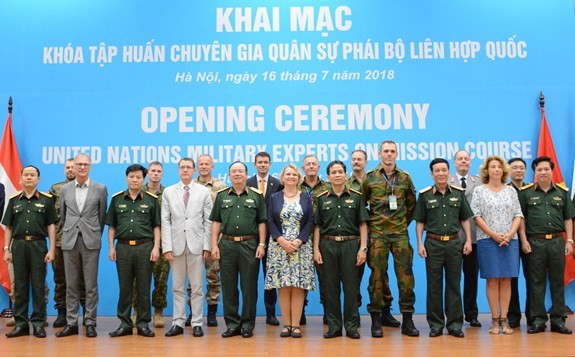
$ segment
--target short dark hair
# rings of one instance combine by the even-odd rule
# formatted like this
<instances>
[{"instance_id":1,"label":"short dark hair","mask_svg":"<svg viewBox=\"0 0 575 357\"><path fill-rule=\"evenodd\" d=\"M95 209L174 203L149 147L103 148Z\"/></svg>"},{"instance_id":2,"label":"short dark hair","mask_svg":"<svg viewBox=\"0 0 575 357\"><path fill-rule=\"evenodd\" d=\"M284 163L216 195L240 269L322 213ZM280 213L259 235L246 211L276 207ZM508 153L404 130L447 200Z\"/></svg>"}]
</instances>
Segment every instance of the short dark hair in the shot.
<instances>
[{"instance_id":1,"label":"short dark hair","mask_svg":"<svg viewBox=\"0 0 575 357\"><path fill-rule=\"evenodd\" d=\"M357 149L351 152L352 155L357 152L362 153L367 161L368 157L368 156L366 151L361 149Z\"/></svg>"},{"instance_id":2,"label":"short dark hair","mask_svg":"<svg viewBox=\"0 0 575 357\"><path fill-rule=\"evenodd\" d=\"M523 163L526 168L527 166L527 165L525 160L519 157L515 157L508 160L508 165L510 165L515 162L519 161Z\"/></svg>"},{"instance_id":3,"label":"short dark hair","mask_svg":"<svg viewBox=\"0 0 575 357\"><path fill-rule=\"evenodd\" d=\"M269 153L264 151L261 151L256 154L254 158L254 163L257 162L257 158L260 157L267 157L271 163L271 157Z\"/></svg>"},{"instance_id":4,"label":"short dark hair","mask_svg":"<svg viewBox=\"0 0 575 357\"><path fill-rule=\"evenodd\" d=\"M429 168L430 166L430 171L433 172L433 167L434 165L443 163L446 164L448 169L450 168L449 163L446 159L442 158L434 158L430 163Z\"/></svg>"},{"instance_id":5,"label":"short dark hair","mask_svg":"<svg viewBox=\"0 0 575 357\"><path fill-rule=\"evenodd\" d=\"M28 165L24 167L23 167L20 173L20 177L23 173L24 169L29 168L34 168L36 171L39 178L40 176L40 171L36 166L32 165Z\"/></svg>"},{"instance_id":6,"label":"short dark hair","mask_svg":"<svg viewBox=\"0 0 575 357\"><path fill-rule=\"evenodd\" d=\"M230 171L232 166L237 163L239 163L243 165L246 171L246 175L248 172L248 168L246 164L240 161L235 161L231 163L228 169L228 171Z\"/></svg>"},{"instance_id":7,"label":"short dark hair","mask_svg":"<svg viewBox=\"0 0 575 357\"><path fill-rule=\"evenodd\" d=\"M135 172L140 171L142 172L144 179L146 176L148 171L146 168L139 164L133 164L129 166L128 167L126 170L126 176L128 176L131 172Z\"/></svg>"},{"instance_id":8,"label":"short dark hair","mask_svg":"<svg viewBox=\"0 0 575 357\"><path fill-rule=\"evenodd\" d=\"M549 162L552 171L554 168L554 163L549 156L542 156L533 160L531 167L534 172L536 168L539 163L544 162Z\"/></svg>"},{"instance_id":9,"label":"short dark hair","mask_svg":"<svg viewBox=\"0 0 575 357\"><path fill-rule=\"evenodd\" d=\"M329 176L331 167L332 167L335 165L341 165L343 168L345 174L346 172L346 166L342 161L338 160L334 160L329 163L326 170L327 175Z\"/></svg>"},{"instance_id":10,"label":"short dark hair","mask_svg":"<svg viewBox=\"0 0 575 357\"><path fill-rule=\"evenodd\" d=\"M189 157L183 157L185 158L181 158L178 163L178 168L182 162L183 161L190 161L192 162L192 166L195 170L195 163L193 159Z\"/></svg>"}]
</instances>

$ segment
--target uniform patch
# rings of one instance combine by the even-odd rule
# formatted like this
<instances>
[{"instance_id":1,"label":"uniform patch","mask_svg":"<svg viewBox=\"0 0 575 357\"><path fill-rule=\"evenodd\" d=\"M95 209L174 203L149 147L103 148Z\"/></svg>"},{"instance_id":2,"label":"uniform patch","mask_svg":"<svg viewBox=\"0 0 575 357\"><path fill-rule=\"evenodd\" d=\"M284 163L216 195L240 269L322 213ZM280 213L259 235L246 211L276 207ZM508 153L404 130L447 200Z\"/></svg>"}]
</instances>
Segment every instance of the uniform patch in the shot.
<instances>
[{"instance_id":1,"label":"uniform patch","mask_svg":"<svg viewBox=\"0 0 575 357\"><path fill-rule=\"evenodd\" d=\"M350 203L350 204L354 202L355 201L351 199L347 199L346 201L345 199L345 203Z\"/></svg>"},{"instance_id":2,"label":"uniform patch","mask_svg":"<svg viewBox=\"0 0 575 357\"><path fill-rule=\"evenodd\" d=\"M121 209L126 208L127 208L127 204L118 204L118 208L123 208Z\"/></svg>"},{"instance_id":3,"label":"uniform patch","mask_svg":"<svg viewBox=\"0 0 575 357\"><path fill-rule=\"evenodd\" d=\"M254 203L256 202L252 199L246 199L246 202L249 203Z\"/></svg>"},{"instance_id":4,"label":"uniform patch","mask_svg":"<svg viewBox=\"0 0 575 357\"><path fill-rule=\"evenodd\" d=\"M143 208L147 208L150 206L146 204L141 204L140 207Z\"/></svg>"},{"instance_id":5,"label":"uniform patch","mask_svg":"<svg viewBox=\"0 0 575 357\"><path fill-rule=\"evenodd\" d=\"M41 203L35 203L35 206L41 208L45 207L45 205Z\"/></svg>"},{"instance_id":6,"label":"uniform patch","mask_svg":"<svg viewBox=\"0 0 575 357\"><path fill-rule=\"evenodd\" d=\"M460 200L458 199L460 198L455 197L451 197L450 200L451 201L455 202Z\"/></svg>"}]
</instances>

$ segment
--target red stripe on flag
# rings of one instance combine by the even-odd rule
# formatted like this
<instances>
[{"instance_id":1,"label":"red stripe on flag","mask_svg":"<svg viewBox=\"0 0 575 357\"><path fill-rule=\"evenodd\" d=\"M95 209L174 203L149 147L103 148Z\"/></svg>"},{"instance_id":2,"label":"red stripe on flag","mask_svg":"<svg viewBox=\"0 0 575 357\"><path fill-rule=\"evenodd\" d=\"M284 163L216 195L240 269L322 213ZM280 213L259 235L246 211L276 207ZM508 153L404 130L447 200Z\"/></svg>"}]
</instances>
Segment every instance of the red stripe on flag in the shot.
<instances>
[{"instance_id":1,"label":"red stripe on flag","mask_svg":"<svg viewBox=\"0 0 575 357\"><path fill-rule=\"evenodd\" d=\"M12 114L9 114L5 126L4 131L0 145L0 182L5 185L6 201L16 191L21 190L20 177L20 173L22 169L22 165L13 133L12 126ZM3 260L0 260L0 283L9 294L11 290L10 278L7 265ZM3 226L0 226L0 246L4 247L5 243Z\"/></svg>"}]
</instances>

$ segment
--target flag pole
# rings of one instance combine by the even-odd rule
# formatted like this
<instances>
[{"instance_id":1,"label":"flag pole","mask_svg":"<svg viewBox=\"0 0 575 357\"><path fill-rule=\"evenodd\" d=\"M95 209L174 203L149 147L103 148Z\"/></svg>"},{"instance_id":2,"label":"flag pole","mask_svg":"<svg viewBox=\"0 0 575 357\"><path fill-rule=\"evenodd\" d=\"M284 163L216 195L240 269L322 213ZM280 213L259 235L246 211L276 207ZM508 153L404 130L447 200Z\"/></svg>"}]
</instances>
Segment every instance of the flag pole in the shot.
<instances>
[{"instance_id":1,"label":"flag pole","mask_svg":"<svg viewBox=\"0 0 575 357\"><path fill-rule=\"evenodd\" d=\"M13 316L13 309L12 300L9 295L8 299L9 301L9 307L5 309L0 313L0 317L5 318L12 318ZM8 111L9 115L12 114L13 108L13 100L11 96L9 97L8 106ZM3 209L3 208L4 207L0 208Z\"/></svg>"},{"instance_id":2,"label":"flag pole","mask_svg":"<svg viewBox=\"0 0 575 357\"><path fill-rule=\"evenodd\" d=\"M540 107L541 110L544 110L545 102L545 98L542 90L540 93L539 99Z\"/></svg>"}]
</instances>

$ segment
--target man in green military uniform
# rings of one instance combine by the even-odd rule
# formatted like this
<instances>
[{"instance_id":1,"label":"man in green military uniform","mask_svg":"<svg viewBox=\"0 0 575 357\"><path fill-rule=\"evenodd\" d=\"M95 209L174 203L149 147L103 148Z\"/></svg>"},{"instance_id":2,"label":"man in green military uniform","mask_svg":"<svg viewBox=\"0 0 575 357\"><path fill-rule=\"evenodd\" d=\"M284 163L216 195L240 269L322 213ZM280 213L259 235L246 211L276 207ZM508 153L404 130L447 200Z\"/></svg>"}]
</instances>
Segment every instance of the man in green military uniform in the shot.
<instances>
[{"instance_id":1,"label":"man in green military uniform","mask_svg":"<svg viewBox=\"0 0 575 357\"><path fill-rule=\"evenodd\" d=\"M66 314L66 285L64 263L63 253L61 247L63 231L63 226L59 223L61 222L60 211L60 188L65 184L75 179L74 164L74 158L70 158L65 161L64 169L65 181L57 183L51 186L49 192L52 196L56 212L56 219L55 223L56 231L56 241L54 261L52 263L54 282L54 307L58 312L57 319L53 322L53 327L63 327L67 325ZM80 285L80 297L81 305L85 307L85 288L83 278L81 278Z\"/></svg>"},{"instance_id":2,"label":"man in green military uniform","mask_svg":"<svg viewBox=\"0 0 575 357\"><path fill-rule=\"evenodd\" d=\"M426 261L427 293L427 320L430 327L429 337L437 337L443 334L443 328L447 326L448 334L457 337L465 337L462 330L463 322L463 315L461 291L460 286L463 254L470 254L472 247L470 232L470 219L473 214L465 196L464 190L457 186L448 185L449 175L449 162L442 158L436 158L430 162L431 175L435 184L420 191L413 218L416 222L416 232L418 243L418 253ZM458 233L460 229L464 231L467 239L464 244L459 238ZM427 238L423 244L422 237L425 229ZM445 311L443 298L445 294ZM445 293L443 287L445 279Z\"/></svg>"},{"instance_id":3,"label":"man in green military uniform","mask_svg":"<svg viewBox=\"0 0 575 357\"><path fill-rule=\"evenodd\" d=\"M119 328L109 334L113 337L132 335L133 324L130 315L134 279L138 288L138 306L136 327L138 335L151 338L155 335L148 325L151 320L150 288L154 262L159 259L160 242L161 208L155 195L142 189L147 169L135 163L126 169L128 189L117 193L113 196L106 218L106 223L109 227L108 233L109 253L109 259L116 262L120 292L118 303L118 313L121 323ZM113 240L117 238L117 244L115 248Z\"/></svg>"},{"instance_id":4,"label":"man in green military uniform","mask_svg":"<svg viewBox=\"0 0 575 357\"><path fill-rule=\"evenodd\" d=\"M319 159L312 154L304 156L302 168L305 174L301 187L301 191L306 193L311 197L315 214L317 207L317 199L318 195L326 191L330 188L329 182L324 181L319 178L318 174L320 167ZM322 288L321 271L317 268L318 280L320 287L319 291L320 295L320 302L323 306L325 299ZM307 296L307 291L304 306L304 308L300 322L300 326L306 324L305 307L308 303ZM324 312L323 322L327 325L327 319Z\"/></svg>"},{"instance_id":5,"label":"man in green military uniform","mask_svg":"<svg viewBox=\"0 0 575 357\"><path fill-rule=\"evenodd\" d=\"M369 241L368 264L372 271L368 289L370 297L370 304L366 307L372 318L372 325L371 329L372 337L383 337L382 324L386 326L399 327L399 323L390 313L391 303L393 299L389 286L389 281L387 273L389 253L393 255L399 290L399 304L403 317L401 328L402 334L410 336L419 336L419 331L415 328L412 318L415 303L413 266L413 250L409 242L408 227L412 219L416 201L415 188L409 174L396 166L397 152L397 144L392 141L384 141L380 146L380 153L381 163L377 168L368 172L362 184L362 193L365 203L370 205Z\"/></svg>"},{"instance_id":6,"label":"man in green military uniform","mask_svg":"<svg viewBox=\"0 0 575 357\"><path fill-rule=\"evenodd\" d=\"M154 309L153 322L155 327L164 327L163 311L167 306L167 302L166 298L167 292L167 283L170 267L169 263L164 257L160 249L160 256L153 266L153 280L154 288L152 294L152 306ZM153 161L148 166L148 182L143 186L143 190L153 193L159 199L159 207L161 207L162 195L165 188L161 183L163 175L163 165L158 161ZM137 320L136 309L137 311L137 284L134 284L133 297L133 305L134 315L131 317L134 324Z\"/></svg>"},{"instance_id":7,"label":"man in green military uniform","mask_svg":"<svg viewBox=\"0 0 575 357\"><path fill-rule=\"evenodd\" d=\"M44 327L46 322L46 302L45 295L46 263L53 261L54 257L56 235L54 223L56 219L56 214L52 198L49 194L36 191L40 178L40 171L35 167L30 165L23 168L20 180L23 190L14 195L10 199L2 222L5 226L5 233L4 260L7 264L12 263L14 270L14 289L15 301L14 306L15 328L5 335L10 338L29 335L29 322L32 324L34 337L45 338L46 334ZM32 303L33 311L29 321L28 317L29 293L30 285L32 289ZM50 240L49 250L46 243L46 235Z\"/></svg>"},{"instance_id":8,"label":"man in green military uniform","mask_svg":"<svg viewBox=\"0 0 575 357\"><path fill-rule=\"evenodd\" d=\"M527 330L527 334L535 334L545 331L548 317L545 307L545 295L547 278L549 280L552 304L550 312L551 331L563 334L572 334L571 330L565 326L566 315L564 309L565 304L564 289L565 256L573 253L573 217L575 217L575 209L566 188L556 184L552 181L554 164L550 157L542 156L535 159L531 166L535 173L536 183L524 186L519 193L519 199L524 217L520 230L521 246L524 253L528 254L529 266L529 278L531 290L530 297L530 316L533 320L533 325ZM563 237L564 232L566 236L566 242Z\"/></svg>"},{"instance_id":9,"label":"man in green military uniform","mask_svg":"<svg viewBox=\"0 0 575 357\"><path fill-rule=\"evenodd\" d=\"M220 281L219 270L220 272L219 262L211 256L205 260L205 267L207 284L206 301L208 306L207 325L209 327L218 326L216 314L220 296ZM214 168L213 158L207 154L201 154L197 160L197 164L199 175L194 181L208 188L211 194L212 203L214 203L218 192L227 187L222 181L212 176L212 172ZM191 325L191 312L185 323L187 327ZM188 296L191 296L191 289L188 287Z\"/></svg>"},{"instance_id":10,"label":"man in green military uniform","mask_svg":"<svg viewBox=\"0 0 575 357\"><path fill-rule=\"evenodd\" d=\"M346 330L346 335L353 339L361 338L358 329L360 322L358 304L358 293L360 284L359 275L359 267L365 263L367 251L367 222L369 217L359 191L346 187L346 167L344 163L336 160L331 162L326 169L332 188L319 195L317 200L318 206L315 217L314 240L314 259L321 271L325 298L325 309L328 325L328 332L324 334L324 338L334 338L342 335L342 320L340 291L343 284L344 302L343 325Z\"/></svg>"},{"instance_id":11,"label":"man in green military uniform","mask_svg":"<svg viewBox=\"0 0 575 357\"><path fill-rule=\"evenodd\" d=\"M259 190L247 186L248 169L243 162L233 162L229 169L229 176L233 186L225 189L218 193L210 218L212 222L212 254L215 260L220 260L221 281L224 300L224 314L227 330L221 335L225 338L240 335L245 338L252 338L255 322L259 260L264 256L266 246L265 242L266 234L267 211L264 198ZM239 312L238 273L242 294L242 312L240 317Z\"/></svg>"}]
</instances>

